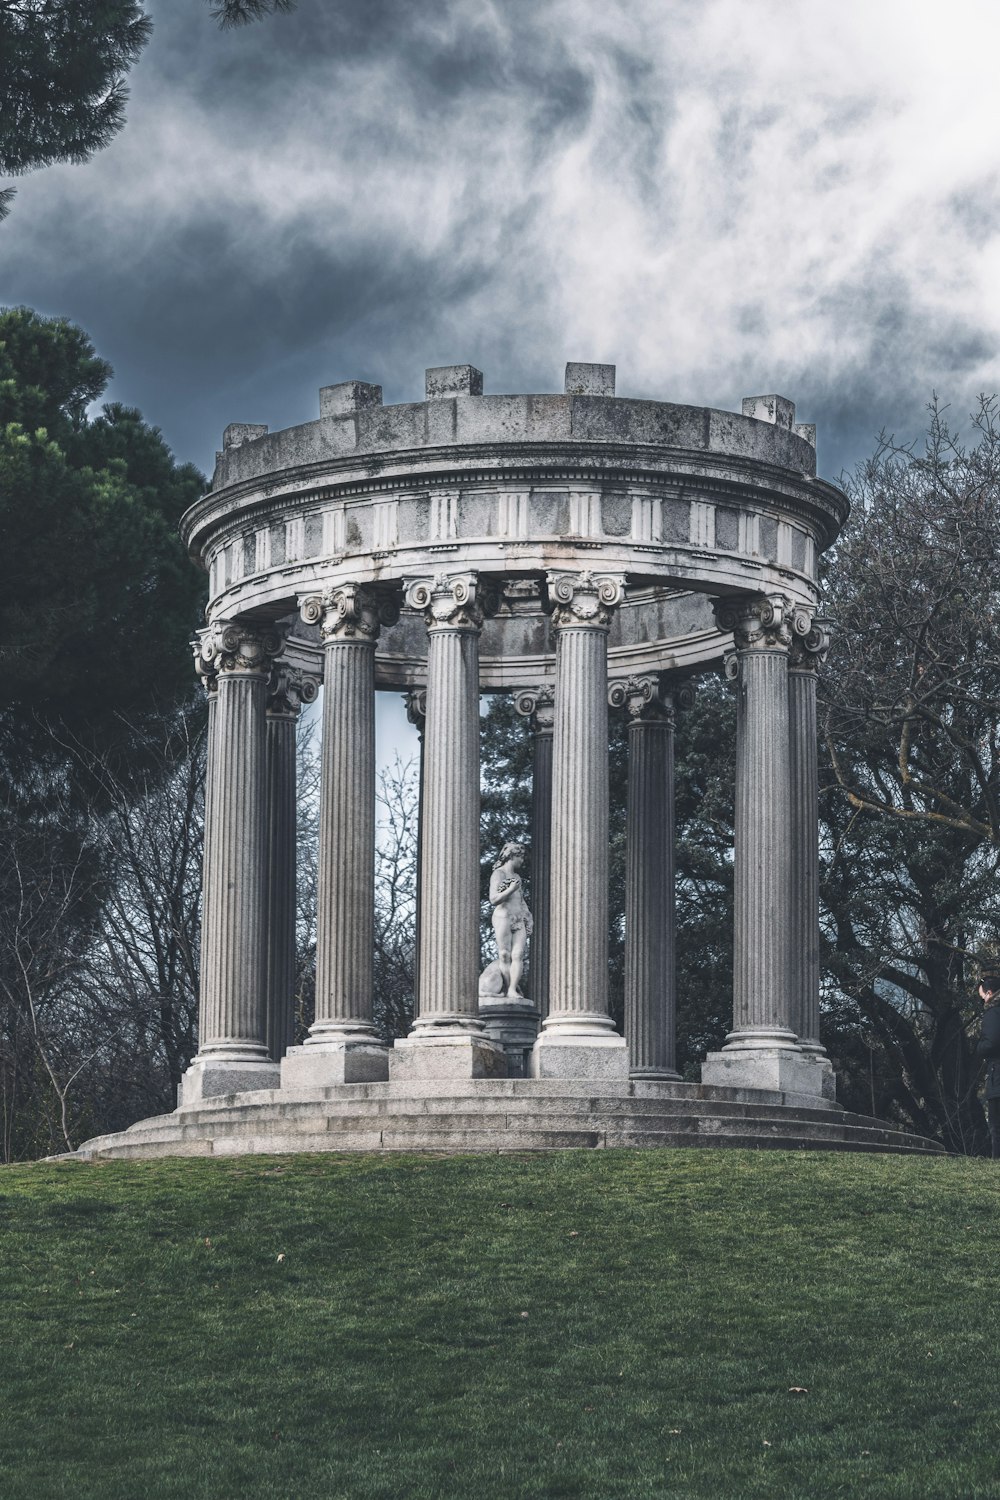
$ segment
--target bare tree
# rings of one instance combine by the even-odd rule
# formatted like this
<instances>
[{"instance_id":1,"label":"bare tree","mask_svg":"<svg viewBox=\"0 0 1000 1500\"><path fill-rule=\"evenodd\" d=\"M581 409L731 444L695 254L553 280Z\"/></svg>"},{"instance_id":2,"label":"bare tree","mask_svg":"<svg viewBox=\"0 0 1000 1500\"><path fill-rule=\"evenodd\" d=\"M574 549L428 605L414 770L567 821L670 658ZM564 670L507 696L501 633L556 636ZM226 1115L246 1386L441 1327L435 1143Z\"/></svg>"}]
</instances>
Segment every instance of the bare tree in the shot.
<instances>
[{"instance_id":1,"label":"bare tree","mask_svg":"<svg viewBox=\"0 0 1000 1500\"><path fill-rule=\"evenodd\" d=\"M403 762L397 753L393 764L379 773L377 797L378 819L376 846L375 903L375 1025L388 1040L405 1034L413 1017L416 929L418 776L416 761Z\"/></svg>"},{"instance_id":2,"label":"bare tree","mask_svg":"<svg viewBox=\"0 0 1000 1500\"><path fill-rule=\"evenodd\" d=\"M829 990L828 1007L846 1051L861 1028L879 1051L880 1089L904 1118L958 1151L984 1150L985 1124L977 1093L980 1069L968 1031L976 1010L969 998L978 960L996 954L996 886L1000 863L1000 437L995 398L980 402L971 446L962 445L935 404L924 448L902 447L887 439L852 484L853 516L827 567L828 598L838 629L823 687L828 776L823 798ZM875 1093L870 1052L867 1085Z\"/></svg>"}]
</instances>

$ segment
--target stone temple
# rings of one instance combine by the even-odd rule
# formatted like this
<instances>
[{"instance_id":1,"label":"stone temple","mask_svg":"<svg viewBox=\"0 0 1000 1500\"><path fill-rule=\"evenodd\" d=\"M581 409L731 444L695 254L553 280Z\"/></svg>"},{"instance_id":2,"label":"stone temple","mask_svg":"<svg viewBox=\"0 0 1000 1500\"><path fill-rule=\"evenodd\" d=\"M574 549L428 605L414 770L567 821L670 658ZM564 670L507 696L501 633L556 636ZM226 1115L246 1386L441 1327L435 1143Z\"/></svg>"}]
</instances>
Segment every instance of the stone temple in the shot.
<instances>
[{"instance_id":1,"label":"stone temple","mask_svg":"<svg viewBox=\"0 0 1000 1500\"><path fill-rule=\"evenodd\" d=\"M306 1150L527 1149L563 1146L738 1144L930 1151L931 1143L840 1108L819 1033L816 673L829 639L818 610L817 557L834 540L849 511L844 493L816 476L815 428L796 422L793 402L775 395L748 398L733 412L615 396L615 366L569 363L562 395L483 395L483 374L469 365L428 369L424 401L383 407L380 387L353 381L320 390L318 419L277 433L250 423L227 427L210 491L183 518L183 538L210 580L210 605L194 651L210 704L199 1050L184 1076L176 1111L82 1146L83 1157ZM721 1050L705 1058L700 1084L679 1081L674 1052L673 736L675 711L703 673L723 666L737 693L733 1026ZM375 691L403 692L421 736L418 975L413 1030L389 1047L373 1026ZM534 742L530 971L527 998L480 974L479 736L481 692L512 694ZM295 917L295 723L323 684L316 1018L302 1045L292 1045ZM629 746L625 1036L608 1017L608 712L627 715ZM520 855L508 845L497 892L517 888Z\"/></svg>"}]
</instances>

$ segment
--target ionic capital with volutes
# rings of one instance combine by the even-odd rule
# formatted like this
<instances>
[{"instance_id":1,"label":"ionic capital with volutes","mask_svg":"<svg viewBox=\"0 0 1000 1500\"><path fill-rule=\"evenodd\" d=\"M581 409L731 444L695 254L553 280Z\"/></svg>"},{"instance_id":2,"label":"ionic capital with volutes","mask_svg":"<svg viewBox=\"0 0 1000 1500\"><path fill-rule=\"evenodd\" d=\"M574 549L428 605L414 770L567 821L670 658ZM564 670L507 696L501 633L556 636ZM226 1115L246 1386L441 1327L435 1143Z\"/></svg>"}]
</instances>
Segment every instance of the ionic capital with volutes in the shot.
<instances>
[{"instance_id":1,"label":"ionic capital with volutes","mask_svg":"<svg viewBox=\"0 0 1000 1500\"><path fill-rule=\"evenodd\" d=\"M260 625L239 620L214 622L199 633L193 644L196 669L209 691L213 691L220 675L269 677L275 660L284 647L286 627L279 624Z\"/></svg>"},{"instance_id":2,"label":"ionic capital with volutes","mask_svg":"<svg viewBox=\"0 0 1000 1500\"><path fill-rule=\"evenodd\" d=\"M268 688L267 713L270 718L296 719L302 706L316 701L319 691L319 680L284 661L279 661L275 665L271 675Z\"/></svg>"},{"instance_id":3,"label":"ionic capital with volutes","mask_svg":"<svg viewBox=\"0 0 1000 1500\"><path fill-rule=\"evenodd\" d=\"M321 594L307 597L300 602L300 614L305 623L319 626L324 644L344 640L375 643L383 625L394 625L399 616L399 604L392 595L363 584L349 583L327 589Z\"/></svg>"},{"instance_id":4,"label":"ionic capital with volutes","mask_svg":"<svg viewBox=\"0 0 1000 1500\"><path fill-rule=\"evenodd\" d=\"M792 640L789 656L789 670L814 673L825 663L831 642L831 622L827 619L817 616L809 616L810 627L807 633L797 633Z\"/></svg>"},{"instance_id":5,"label":"ionic capital with volutes","mask_svg":"<svg viewBox=\"0 0 1000 1500\"><path fill-rule=\"evenodd\" d=\"M629 723L664 723L672 726L674 722L674 706L671 694L665 689L659 673L634 675L609 682L608 698L611 708L624 709Z\"/></svg>"},{"instance_id":6,"label":"ionic capital with volutes","mask_svg":"<svg viewBox=\"0 0 1000 1500\"><path fill-rule=\"evenodd\" d=\"M529 719L532 732L536 735L552 735L554 729L555 707L554 689L549 684L542 684L537 687L522 690L515 695L514 704L517 714Z\"/></svg>"},{"instance_id":7,"label":"ionic capital with volutes","mask_svg":"<svg viewBox=\"0 0 1000 1500\"><path fill-rule=\"evenodd\" d=\"M588 570L578 573L549 573L546 579L546 594L553 625L557 629L575 628L608 629L613 611L621 602L624 595L624 579L621 575L595 574Z\"/></svg>"},{"instance_id":8,"label":"ionic capital with volutes","mask_svg":"<svg viewBox=\"0 0 1000 1500\"><path fill-rule=\"evenodd\" d=\"M409 608L423 612L427 630L480 630L486 618L494 614L499 606L500 592L493 580L473 572L458 574L437 574L432 577L409 580L405 586L405 599Z\"/></svg>"},{"instance_id":9,"label":"ionic capital with volutes","mask_svg":"<svg viewBox=\"0 0 1000 1500\"><path fill-rule=\"evenodd\" d=\"M773 650L787 652L794 638L806 636L812 627L812 613L808 607L794 603L782 594L767 595L746 595L713 600L715 622L722 631L732 631L737 652Z\"/></svg>"}]
</instances>

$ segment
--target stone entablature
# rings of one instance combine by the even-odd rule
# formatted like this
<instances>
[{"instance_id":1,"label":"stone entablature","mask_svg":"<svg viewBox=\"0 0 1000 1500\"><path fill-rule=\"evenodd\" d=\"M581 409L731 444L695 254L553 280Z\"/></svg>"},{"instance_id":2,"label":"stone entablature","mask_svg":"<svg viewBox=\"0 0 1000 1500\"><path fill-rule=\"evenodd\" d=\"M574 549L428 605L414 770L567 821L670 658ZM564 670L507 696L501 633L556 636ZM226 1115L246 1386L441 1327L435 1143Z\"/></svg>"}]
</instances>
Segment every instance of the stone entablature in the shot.
<instances>
[{"instance_id":1,"label":"stone entablature","mask_svg":"<svg viewBox=\"0 0 1000 1500\"><path fill-rule=\"evenodd\" d=\"M383 408L379 389L353 381L321 392L321 419L274 434L245 423L228 428L210 492L187 513L182 530L193 556L210 574L209 619L261 613L276 619L294 612L301 597L351 583L401 584L414 577L467 570L510 579L578 568L590 552L602 571L621 573L635 587L718 596L734 592L779 592L805 606L816 603L815 557L837 532L847 510L841 491L815 477L814 433L794 420L794 405L777 397L748 398L741 414L598 394L485 396L471 366L428 372L426 401ZM567 391L609 387L585 372L612 367L573 366L585 375L567 379ZM487 635L482 658L487 677L492 653ZM380 655L392 656L392 636L385 636Z\"/></svg>"}]
</instances>

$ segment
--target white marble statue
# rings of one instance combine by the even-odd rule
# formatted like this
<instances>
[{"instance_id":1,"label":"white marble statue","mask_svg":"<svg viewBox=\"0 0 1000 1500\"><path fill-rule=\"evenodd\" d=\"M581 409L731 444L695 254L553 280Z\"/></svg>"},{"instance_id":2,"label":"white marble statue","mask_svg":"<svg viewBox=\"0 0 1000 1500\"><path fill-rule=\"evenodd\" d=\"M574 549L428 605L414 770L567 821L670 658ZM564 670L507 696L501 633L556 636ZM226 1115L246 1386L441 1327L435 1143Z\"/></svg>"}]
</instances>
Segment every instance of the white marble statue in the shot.
<instances>
[{"instance_id":1,"label":"white marble statue","mask_svg":"<svg viewBox=\"0 0 1000 1500\"><path fill-rule=\"evenodd\" d=\"M521 987L527 941L533 930L532 917L524 898L522 878L519 873L526 857L526 847L515 841L504 845L496 862L490 879L489 898L492 908L492 922L499 956L486 968L480 979L479 992L482 997L505 995L510 999L525 1000Z\"/></svg>"}]
</instances>

